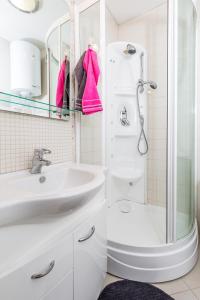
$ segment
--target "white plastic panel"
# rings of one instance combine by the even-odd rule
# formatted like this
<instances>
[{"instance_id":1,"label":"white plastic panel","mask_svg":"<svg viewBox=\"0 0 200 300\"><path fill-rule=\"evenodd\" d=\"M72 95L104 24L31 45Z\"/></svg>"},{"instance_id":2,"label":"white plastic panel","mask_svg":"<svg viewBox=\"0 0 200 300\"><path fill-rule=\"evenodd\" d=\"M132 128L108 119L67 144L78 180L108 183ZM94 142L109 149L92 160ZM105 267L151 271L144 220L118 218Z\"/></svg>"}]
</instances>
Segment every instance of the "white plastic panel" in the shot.
<instances>
[{"instance_id":1,"label":"white plastic panel","mask_svg":"<svg viewBox=\"0 0 200 300\"><path fill-rule=\"evenodd\" d=\"M141 203L146 203L146 168L147 156L141 156L138 151L137 146L141 128L139 121L138 109L136 96L137 84L142 75L144 80L146 77L147 55L144 48L137 44L126 42L117 42L109 45L107 51L107 126L107 159L109 168L108 181L108 196L110 205L119 200L126 199ZM144 94L140 94L140 108L145 121L145 130L147 135L147 94L145 90ZM129 43L133 45L136 49L136 53L132 55L123 53ZM128 126L123 126L120 119L121 113L125 109L127 113ZM113 172L116 172L116 168L118 172L123 169L120 176L113 176ZM143 52L143 76L141 70L141 55ZM129 174L131 169L132 174L123 178L123 174ZM141 175L135 181L136 173ZM142 145L145 140L142 140Z\"/></svg>"}]
</instances>

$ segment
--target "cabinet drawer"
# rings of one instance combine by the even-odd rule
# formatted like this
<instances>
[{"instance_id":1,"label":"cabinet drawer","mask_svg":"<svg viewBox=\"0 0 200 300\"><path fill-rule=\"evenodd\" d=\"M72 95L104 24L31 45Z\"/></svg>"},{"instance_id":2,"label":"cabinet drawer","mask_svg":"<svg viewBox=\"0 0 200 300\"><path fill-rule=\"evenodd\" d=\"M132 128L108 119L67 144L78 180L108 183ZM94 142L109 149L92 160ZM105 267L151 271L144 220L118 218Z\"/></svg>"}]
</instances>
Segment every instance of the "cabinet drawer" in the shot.
<instances>
[{"instance_id":1,"label":"cabinet drawer","mask_svg":"<svg viewBox=\"0 0 200 300\"><path fill-rule=\"evenodd\" d=\"M66 275L72 271L73 267L73 239L72 234L66 238L62 240L55 246L50 249L43 254L21 268L12 273L5 277L0 280L0 299L9 300L38 300L60 282ZM45 273L47 275L38 279L37 276L34 276L37 279L32 279L31 276ZM50 269L50 262L55 262L53 267L53 263Z\"/></svg>"}]
</instances>

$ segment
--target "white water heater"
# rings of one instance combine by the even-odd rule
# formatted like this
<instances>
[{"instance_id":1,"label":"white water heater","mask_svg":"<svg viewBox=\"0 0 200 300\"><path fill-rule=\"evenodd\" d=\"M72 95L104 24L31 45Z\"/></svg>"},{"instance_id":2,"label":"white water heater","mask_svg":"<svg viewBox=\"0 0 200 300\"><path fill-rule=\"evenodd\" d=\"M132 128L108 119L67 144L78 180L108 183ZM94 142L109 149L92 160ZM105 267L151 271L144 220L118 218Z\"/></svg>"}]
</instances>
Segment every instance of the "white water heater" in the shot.
<instances>
[{"instance_id":1,"label":"white water heater","mask_svg":"<svg viewBox=\"0 0 200 300\"><path fill-rule=\"evenodd\" d=\"M36 46L29 42L20 40L14 41L10 44L11 78L11 89L14 93L23 97L35 97L41 95L41 55L40 50Z\"/></svg>"}]
</instances>

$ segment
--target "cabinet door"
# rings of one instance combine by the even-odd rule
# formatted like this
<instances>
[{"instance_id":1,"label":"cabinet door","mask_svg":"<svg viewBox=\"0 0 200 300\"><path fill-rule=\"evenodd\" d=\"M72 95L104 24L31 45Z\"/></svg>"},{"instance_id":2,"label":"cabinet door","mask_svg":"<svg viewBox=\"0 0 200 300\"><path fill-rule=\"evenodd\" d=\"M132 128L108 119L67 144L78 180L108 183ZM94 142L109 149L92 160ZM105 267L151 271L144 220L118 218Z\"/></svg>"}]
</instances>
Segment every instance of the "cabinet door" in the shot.
<instances>
[{"instance_id":1,"label":"cabinet door","mask_svg":"<svg viewBox=\"0 0 200 300\"><path fill-rule=\"evenodd\" d=\"M103 206L95 216L90 219L87 223L83 225L75 232L74 239L74 300L96 300L102 288L105 277L107 266L106 243L106 225L105 206Z\"/></svg>"},{"instance_id":2,"label":"cabinet door","mask_svg":"<svg viewBox=\"0 0 200 300\"><path fill-rule=\"evenodd\" d=\"M0 279L0 300L36 300L41 299L42 296L47 294L53 287L57 286L60 281L68 274L73 271L73 237L70 233L70 235L61 240L49 249L42 254L26 264ZM46 275L40 278L36 276L40 273L45 273Z\"/></svg>"},{"instance_id":3,"label":"cabinet door","mask_svg":"<svg viewBox=\"0 0 200 300\"><path fill-rule=\"evenodd\" d=\"M66 276L61 282L46 295L39 300L73 300L73 272L72 272Z\"/></svg>"}]
</instances>

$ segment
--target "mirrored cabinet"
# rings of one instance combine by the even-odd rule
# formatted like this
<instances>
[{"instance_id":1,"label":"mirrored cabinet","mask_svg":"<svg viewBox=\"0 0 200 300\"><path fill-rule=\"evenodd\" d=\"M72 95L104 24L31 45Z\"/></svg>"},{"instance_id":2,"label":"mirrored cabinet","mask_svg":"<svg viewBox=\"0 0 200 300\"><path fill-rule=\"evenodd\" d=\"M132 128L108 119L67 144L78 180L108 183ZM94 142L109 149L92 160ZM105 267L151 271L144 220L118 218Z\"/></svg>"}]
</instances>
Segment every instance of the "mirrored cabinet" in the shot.
<instances>
[{"instance_id":1,"label":"mirrored cabinet","mask_svg":"<svg viewBox=\"0 0 200 300\"><path fill-rule=\"evenodd\" d=\"M24 9L15 6L13 1L2 1L0 5L0 98L0 109L19 113L23 113L61 120L68 120L70 116L70 112L73 111L70 76L71 44L73 43L71 31L72 29L68 4L66 0L58 0L56 1L44 1L33 8L24 7ZM62 86L58 87L61 75L64 76L63 91L61 91ZM34 9L28 13L27 9ZM65 103L62 102L65 97Z\"/></svg>"}]
</instances>

